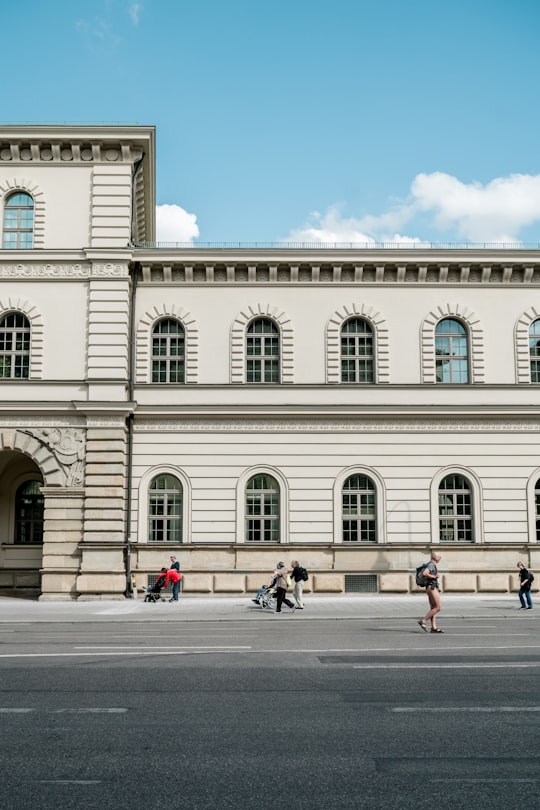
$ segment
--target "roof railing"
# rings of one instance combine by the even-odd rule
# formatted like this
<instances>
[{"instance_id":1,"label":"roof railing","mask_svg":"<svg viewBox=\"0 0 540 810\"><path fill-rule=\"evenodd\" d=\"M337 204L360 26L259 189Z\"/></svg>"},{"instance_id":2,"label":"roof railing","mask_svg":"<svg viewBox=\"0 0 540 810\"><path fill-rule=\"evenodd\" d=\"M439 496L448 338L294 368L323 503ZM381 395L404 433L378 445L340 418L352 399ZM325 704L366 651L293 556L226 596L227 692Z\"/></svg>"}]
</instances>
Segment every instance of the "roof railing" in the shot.
<instances>
[{"instance_id":1,"label":"roof railing","mask_svg":"<svg viewBox=\"0 0 540 810\"><path fill-rule=\"evenodd\" d=\"M496 250L540 250L540 243L527 243L517 242L513 243L489 242L482 243L422 242L370 242L366 243L344 242L210 242L136 242L133 247L143 249L193 249L197 250L212 249L268 249L285 250L289 249L302 250L371 250L375 249L396 250Z\"/></svg>"}]
</instances>

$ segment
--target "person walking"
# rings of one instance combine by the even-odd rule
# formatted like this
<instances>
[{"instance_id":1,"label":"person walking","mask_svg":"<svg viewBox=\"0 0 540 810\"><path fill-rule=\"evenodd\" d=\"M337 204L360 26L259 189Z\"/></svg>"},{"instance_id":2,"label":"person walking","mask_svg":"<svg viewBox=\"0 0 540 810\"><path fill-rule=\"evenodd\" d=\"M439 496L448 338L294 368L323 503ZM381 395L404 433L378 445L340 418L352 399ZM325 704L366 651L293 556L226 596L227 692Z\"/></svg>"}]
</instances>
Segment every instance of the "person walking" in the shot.
<instances>
[{"instance_id":1,"label":"person walking","mask_svg":"<svg viewBox=\"0 0 540 810\"><path fill-rule=\"evenodd\" d=\"M287 579L287 570L285 567L283 562L278 562L276 569L273 575L275 577L276 593L277 601L276 612L281 612L283 602L284 603L293 610L295 606L286 596L288 584Z\"/></svg>"},{"instance_id":2,"label":"person walking","mask_svg":"<svg viewBox=\"0 0 540 810\"><path fill-rule=\"evenodd\" d=\"M291 578L294 582L293 595L296 605L296 609L304 609L303 594L303 583L307 577L305 574L305 569L301 567L297 560L293 560L291 563L292 570L291 574Z\"/></svg>"},{"instance_id":3,"label":"person walking","mask_svg":"<svg viewBox=\"0 0 540 810\"><path fill-rule=\"evenodd\" d=\"M521 605L520 609L533 609L532 600L530 590L534 577L527 569L522 562L518 562L517 565L519 572L520 582L519 597Z\"/></svg>"},{"instance_id":4,"label":"person walking","mask_svg":"<svg viewBox=\"0 0 540 810\"><path fill-rule=\"evenodd\" d=\"M430 561L422 573L424 578L429 581L426 587L430 610L418 623L424 632L428 632L427 622L431 621L431 633L443 633L444 631L437 627L437 615L441 609L440 587L439 586L437 565L441 559L441 555L436 552L432 552Z\"/></svg>"}]
</instances>

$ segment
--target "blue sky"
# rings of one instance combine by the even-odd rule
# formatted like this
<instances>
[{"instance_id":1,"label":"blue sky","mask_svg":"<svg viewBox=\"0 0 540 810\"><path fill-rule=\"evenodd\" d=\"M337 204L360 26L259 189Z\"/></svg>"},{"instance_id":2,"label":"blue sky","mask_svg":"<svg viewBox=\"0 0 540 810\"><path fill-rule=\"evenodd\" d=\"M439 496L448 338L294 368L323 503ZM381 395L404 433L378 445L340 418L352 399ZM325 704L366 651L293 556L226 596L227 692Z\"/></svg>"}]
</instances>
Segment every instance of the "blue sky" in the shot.
<instances>
[{"instance_id":1,"label":"blue sky","mask_svg":"<svg viewBox=\"0 0 540 810\"><path fill-rule=\"evenodd\" d=\"M154 124L157 128L157 191L159 234L163 241L257 241L362 242L367 241L540 242L540 3L536 0L210 0L93 0L28 0L22 5L7 3L2 12L4 79L1 119L6 123L76 122Z\"/></svg>"}]
</instances>

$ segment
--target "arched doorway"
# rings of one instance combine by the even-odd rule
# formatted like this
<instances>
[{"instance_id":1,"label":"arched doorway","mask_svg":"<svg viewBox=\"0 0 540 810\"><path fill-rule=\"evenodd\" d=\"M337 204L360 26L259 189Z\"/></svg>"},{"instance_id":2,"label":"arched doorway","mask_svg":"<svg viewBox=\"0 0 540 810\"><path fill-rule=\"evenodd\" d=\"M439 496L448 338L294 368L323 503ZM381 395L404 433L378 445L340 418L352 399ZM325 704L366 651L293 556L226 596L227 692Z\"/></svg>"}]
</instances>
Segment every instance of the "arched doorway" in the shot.
<instances>
[{"instance_id":1,"label":"arched doorway","mask_svg":"<svg viewBox=\"0 0 540 810\"><path fill-rule=\"evenodd\" d=\"M2 592L24 595L39 595L41 591L41 575L43 552L44 497L41 491L44 482L42 474L38 466L31 458L19 451L3 449L0 453L0 587Z\"/></svg>"}]
</instances>

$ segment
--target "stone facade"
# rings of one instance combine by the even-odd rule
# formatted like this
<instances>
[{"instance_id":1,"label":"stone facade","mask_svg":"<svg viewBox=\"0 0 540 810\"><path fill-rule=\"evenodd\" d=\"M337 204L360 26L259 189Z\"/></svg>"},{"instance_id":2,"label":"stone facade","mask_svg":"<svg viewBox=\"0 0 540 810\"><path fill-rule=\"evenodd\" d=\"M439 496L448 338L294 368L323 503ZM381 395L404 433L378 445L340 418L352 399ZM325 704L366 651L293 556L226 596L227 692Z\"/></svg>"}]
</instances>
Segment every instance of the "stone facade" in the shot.
<instances>
[{"instance_id":1,"label":"stone facade","mask_svg":"<svg viewBox=\"0 0 540 810\"><path fill-rule=\"evenodd\" d=\"M208 246L165 248L154 245L154 131L144 127L4 127L0 134L0 317L17 316L28 326L28 373L0 378L0 589L39 594L42 599L120 599L177 555L185 575L186 593L248 594L260 587L278 560L298 559L312 574L306 590L321 593L416 592L413 571L435 545L442 555L443 588L457 592L507 592L517 588L516 560L536 569L540 561L538 531L540 492L540 386L531 372L530 331L540 317L540 250L521 247L269 247L221 248ZM373 376L365 382L342 382L342 331L354 319L362 322L373 340ZM277 378L270 382L248 382L247 334L252 323L269 323L279 343ZM467 380L440 382L435 331L445 319L459 325L467 339ZM275 535L257 543L248 533L247 490L256 477L274 482ZM153 341L160 323L173 322L183 338L183 380L156 380ZM15 248L4 245L5 207L14 193L26 194L34 205L33 247ZM467 542L441 533L441 493L450 478L467 482ZM371 486L369 539L351 541L346 534L346 488L355 477ZM42 538L29 543L19 493L38 480L43 499ZM166 541L155 529L156 509L173 509L178 533ZM172 480L178 488L168 502L158 489Z\"/></svg>"}]
</instances>

